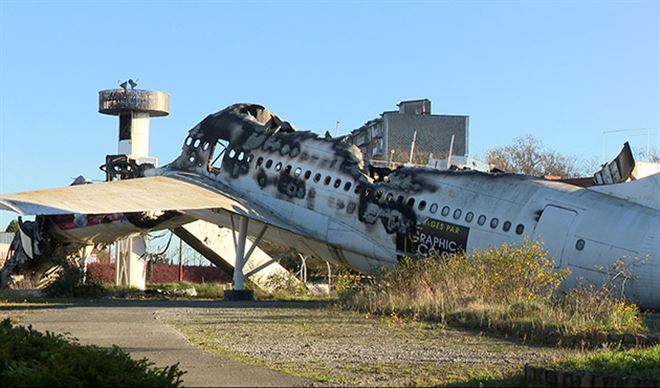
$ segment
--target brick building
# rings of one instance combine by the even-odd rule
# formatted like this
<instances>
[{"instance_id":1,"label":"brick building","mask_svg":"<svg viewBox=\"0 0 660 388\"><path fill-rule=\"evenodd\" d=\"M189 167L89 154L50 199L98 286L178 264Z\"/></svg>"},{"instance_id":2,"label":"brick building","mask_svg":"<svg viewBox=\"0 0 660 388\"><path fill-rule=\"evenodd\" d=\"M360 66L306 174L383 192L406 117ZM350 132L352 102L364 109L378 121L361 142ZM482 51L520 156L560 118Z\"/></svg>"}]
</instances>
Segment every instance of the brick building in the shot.
<instances>
[{"instance_id":1,"label":"brick building","mask_svg":"<svg viewBox=\"0 0 660 388\"><path fill-rule=\"evenodd\" d=\"M468 152L468 132L469 116L461 115L439 115L431 113L431 101L427 99L419 100L403 101L398 104L399 111L384 111L380 117L367 122L361 127L352 131L350 135L350 142L359 147L366 161L376 164L401 163L408 162L414 133L417 132L413 159L413 163L426 165L430 152L437 158L446 157L449 152L452 135L454 135L454 141L452 155L465 156Z\"/></svg>"}]
</instances>

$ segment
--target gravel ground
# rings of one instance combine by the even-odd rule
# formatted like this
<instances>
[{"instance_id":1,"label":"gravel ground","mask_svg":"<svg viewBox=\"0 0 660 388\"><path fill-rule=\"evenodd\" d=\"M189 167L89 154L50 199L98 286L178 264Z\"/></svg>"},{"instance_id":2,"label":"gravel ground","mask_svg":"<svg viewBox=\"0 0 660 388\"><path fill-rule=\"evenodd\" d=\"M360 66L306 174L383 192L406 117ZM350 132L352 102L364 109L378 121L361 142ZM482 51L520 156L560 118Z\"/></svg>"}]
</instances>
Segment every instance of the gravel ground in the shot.
<instances>
[{"instance_id":1,"label":"gravel ground","mask_svg":"<svg viewBox=\"0 0 660 388\"><path fill-rule=\"evenodd\" d=\"M396 317L372 317L331 307L320 307L313 304L281 303L277 305L259 304L254 307L194 309L174 309L158 312L158 317L171 325L187 337L190 342L212 352L229 355L238 360L283 371L294 375L312 378L327 384L370 386L375 385L440 385L458 383L474 384L480 381L511 383L510 377L521 373L525 363L540 363L561 355L566 355L569 350L530 346L512 341L484 336L478 333L445 328L439 325L400 319Z\"/></svg>"}]
</instances>

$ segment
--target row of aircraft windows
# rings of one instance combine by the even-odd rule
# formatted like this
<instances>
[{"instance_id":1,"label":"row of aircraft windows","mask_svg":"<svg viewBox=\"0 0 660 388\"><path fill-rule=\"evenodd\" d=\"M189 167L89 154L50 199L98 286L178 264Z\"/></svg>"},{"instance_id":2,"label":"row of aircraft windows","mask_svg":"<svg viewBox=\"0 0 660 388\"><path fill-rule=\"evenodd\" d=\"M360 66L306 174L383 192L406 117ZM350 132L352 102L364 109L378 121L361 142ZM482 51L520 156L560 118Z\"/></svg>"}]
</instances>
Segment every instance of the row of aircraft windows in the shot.
<instances>
[{"instance_id":1,"label":"row of aircraft windows","mask_svg":"<svg viewBox=\"0 0 660 388\"><path fill-rule=\"evenodd\" d=\"M383 198L383 190L378 190L374 193L374 197L378 200L388 203L393 200L393 193L388 193ZM444 217L448 217L451 212L450 206L444 206L439 213ZM505 233L511 230L512 224L509 220L502 223L502 229ZM460 220L463 213L461 209L455 209L452 215L453 219ZM467 212L464 217L465 222L470 223L474 220L474 212ZM432 214L436 214L439 207L437 203L432 203L429 207L428 211ZM499 219L495 217L491 219L489 225L492 229L496 229L499 224ZM487 222L487 217L482 214L477 219L477 225L482 226ZM419 201L417 206L418 210L422 211L426 209L428 203L424 200ZM524 231L524 224L517 224L515 231L517 235L522 235ZM415 203L415 197L410 197L406 202L407 207L413 207ZM404 203L404 195L399 195L396 200L399 203ZM366 195L370 194L369 189L367 189Z\"/></svg>"},{"instance_id":2,"label":"row of aircraft windows","mask_svg":"<svg viewBox=\"0 0 660 388\"><path fill-rule=\"evenodd\" d=\"M373 194L377 201L382 199L387 203L391 202L394 198L394 193L389 193L383 198L383 190L378 190ZM312 175L312 171L308 170L302 174L302 168L298 167L293 171L293 176L298 177L303 176L304 180L309 180ZM267 170L273 167L273 160L270 159L266 160L262 157L258 157L256 161L257 168L263 164ZM228 156L242 161L246 156L242 151L238 154L232 149ZM467 212L464 218L465 222L470 223L474 220L474 212ZM502 223L502 231L507 232L511 229L512 224L509 220ZM489 226L495 230L499 224L499 219L495 217L490 220ZM444 206L440 213L444 217L448 217L451 211L450 206ZM487 217L482 214L477 219L477 225L482 226L487 222ZM455 220L459 220L462 215L462 209L455 209L452 216ZM439 207L437 203L432 203L429 208L430 214L436 214ZM524 224L518 224L515 230L516 234L522 235L524 231ZM427 203L424 199L418 202L418 210L422 210L426 209ZM333 188L339 188L342 186L342 180L338 178L334 180ZM410 197L406 202L406 206L413 207L415 203L415 197ZM314 183L320 182L322 177L322 173L316 173L313 178ZM282 162L277 162L274 167L274 171L281 171L283 167ZM332 177L326 176L323 180L323 184L327 186L332 182ZM344 191L349 191L352 186L352 182L345 182L343 186ZM285 174L290 174L292 169L292 165L287 165L284 169ZM399 203L404 203L404 195L399 195L396 200ZM249 164L252 160L252 155L247 155L247 161ZM357 184L355 188L355 193L360 192ZM369 196L370 192L368 188L364 195Z\"/></svg>"},{"instance_id":3,"label":"row of aircraft windows","mask_svg":"<svg viewBox=\"0 0 660 388\"><path fill-rule=\"evenodd\" d=\"M255 164L258 167L264 165L267 170L273 167L273 160L270 159L266 160L262 157L258 157ZM309 180L312 175L312 171L308 170L303 174L302 173L302 168L298 167L293 172L293 177L299 177L302 175L304 179ZM338 188L342 187L342 180L338 178L334 180L333 187ZM322 177L322 173L316 173L313 178L314 183L319 183ZM327 186L332 182L332 176L326 176L323 180L323 184ZM274 167L274 170L278 172L282 170L283 166L282 162L277 162ZM349 191L352 186L352 182L345 182L343 186L344 191ZM288 164L284 169L284 173L291 174L292 166ZM248 159L248 163L252 160ZM232 156L230 152L230 159Z\"/></svg>"}]
</instances>

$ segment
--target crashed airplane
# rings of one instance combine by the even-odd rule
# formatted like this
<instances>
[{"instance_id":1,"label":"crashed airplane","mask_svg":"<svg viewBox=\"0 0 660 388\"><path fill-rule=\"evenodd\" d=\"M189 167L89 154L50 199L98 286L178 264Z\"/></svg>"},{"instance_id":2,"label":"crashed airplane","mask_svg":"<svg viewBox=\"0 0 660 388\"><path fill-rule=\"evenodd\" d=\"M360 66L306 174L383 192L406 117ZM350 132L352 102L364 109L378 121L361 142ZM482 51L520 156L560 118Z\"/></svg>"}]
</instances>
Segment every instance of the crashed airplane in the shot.
<instances>
[{"instance_id":1,"label":"crashed airplane","mask_svg":"<svg viewBox=\"0 0 660 388\"><path fill-rule=\"evenodd\" d=\"M583 280L602 283L611 264L622 258L635 274L626 286L627 295L643 307L660 308L660 211L657 201L637 201L630 185L660 186L659 174L632 182L586 189L560 182L513 174L495 174L472 171L441 171L425 168L401 167L393 171L365 166L359 150L341 138L321 137L309 131L300 131L259 105L237 104L210 115L189 131L178 158L161 168L128 168L123 180L0 196L0 208L23 214L40 215L29 233L31 240L24 244L34 256L62 243L82 245L103 242L156 229L173 228L198 219L238 230L238 246L249 236L294 248L304 254L344 265L364 273L373 273L384 267L396 265L405 256L443 255L534 239L540 239L558 266L573 269L564 286L568 288Z\"/></svg>"}]
</instances>

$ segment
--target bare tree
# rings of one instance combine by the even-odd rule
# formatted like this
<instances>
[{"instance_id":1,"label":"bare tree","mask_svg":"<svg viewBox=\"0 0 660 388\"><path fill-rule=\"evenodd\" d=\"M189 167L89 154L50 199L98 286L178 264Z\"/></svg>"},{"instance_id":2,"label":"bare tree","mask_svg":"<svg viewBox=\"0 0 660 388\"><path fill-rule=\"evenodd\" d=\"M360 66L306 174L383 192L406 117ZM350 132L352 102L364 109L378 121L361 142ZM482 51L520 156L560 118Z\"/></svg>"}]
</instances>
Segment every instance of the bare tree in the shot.
<instances>
[{"instance_id":1,"label":"bare tree","mask_svg":"<svg viewBox=\"0 0 660 388\"><path fill-rule=\"evenodd\" d=\"M637 158L635 159L639 160L656 163L660 163L660 149L656 148L651 148L649 151L648 157L647 158L647 153L644 151L639 151L637 154Z\"/></svg>"},{"instance_id":2,"label":"bare tree","mask_svg":"<svg viewBox=\"0 0 660 388\"><path fill-rule=\"evenodd\" d=\"M551 175L565 177L577 177L584 173L578 165L577 159L572 156L559 153L545 148L541 140L533 135L528 134L514 139L512 144L502 147L491 148L488 152L487 158L489 163L506 172L520 173L528 175L539 176Z\"/></svg>"}]
</instances>

